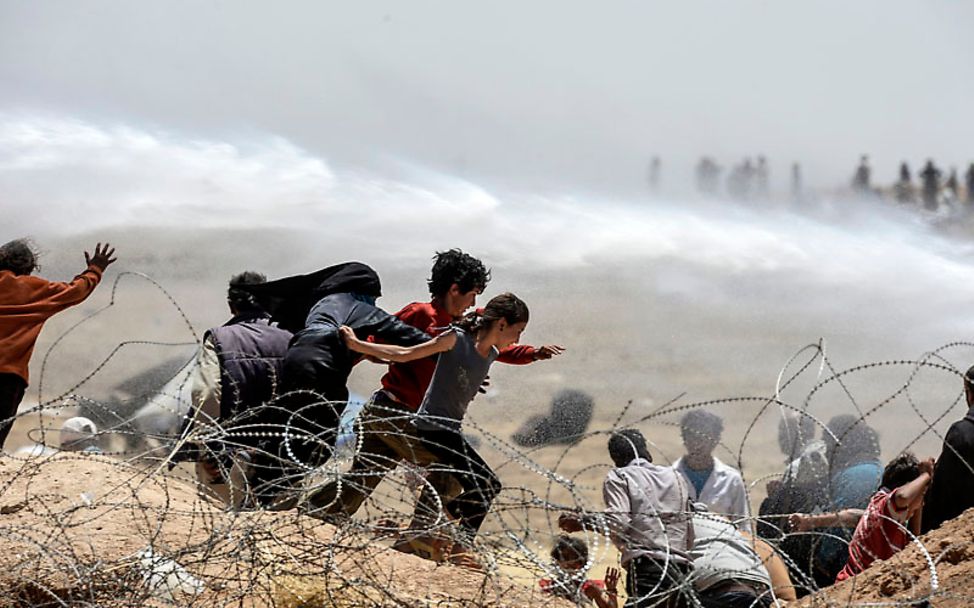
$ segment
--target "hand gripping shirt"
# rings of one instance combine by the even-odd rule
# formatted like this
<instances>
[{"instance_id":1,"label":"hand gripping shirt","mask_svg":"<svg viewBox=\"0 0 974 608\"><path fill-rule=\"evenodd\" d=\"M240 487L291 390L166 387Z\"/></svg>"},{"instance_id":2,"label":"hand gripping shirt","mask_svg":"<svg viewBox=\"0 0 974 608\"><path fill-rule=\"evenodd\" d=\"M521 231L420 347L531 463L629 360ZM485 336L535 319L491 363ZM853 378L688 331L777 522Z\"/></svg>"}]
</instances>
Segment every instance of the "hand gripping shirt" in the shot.
<instances>
[{"instance_id":1,"label":"hand gripping shirt","mask_svg":"<svg viewBox=\"0 0 974 608\"><path fill-rule=\"evenodd\" d=\"M433 376L418 412L416 426L423 430L459 430L469 405L474 398L489 372L490 365L497 359L499 351L493 346L486 358L477 351L474 337L462 329L454 327L450 330L456 334L456 341L452 349L440 353Z\"/></svg>"}]
</instances>

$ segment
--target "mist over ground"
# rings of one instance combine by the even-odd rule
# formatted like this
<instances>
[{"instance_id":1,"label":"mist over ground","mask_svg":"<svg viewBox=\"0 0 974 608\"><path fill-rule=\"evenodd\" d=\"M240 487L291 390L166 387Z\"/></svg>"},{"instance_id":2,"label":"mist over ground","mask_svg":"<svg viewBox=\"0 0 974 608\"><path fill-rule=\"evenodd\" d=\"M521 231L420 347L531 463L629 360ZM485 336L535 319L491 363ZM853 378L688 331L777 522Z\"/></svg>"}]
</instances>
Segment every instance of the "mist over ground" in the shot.
<instances>
[{"instance_id":1,"label":"mist over ground","mask_svg":"<svg viewBox=\"0 0 974 608\"><path fill-rule=\"evenodd\" d=\"M66 280L80 268L81 249L107 239L119 245L120 262L109 272L142 271L158 281L184 309L194 329L190 332L163 291L129 275L119 285L117 305L58 345L47 376L50 390L70 387L121 340L191 340L225 317L223 294L228 276L249 267L275 278L354 258L376 266L386 286L381 304L391 311L424 296L432 252L458 246L484 259L495 271L488 293L514 290L533 307L526 341L564 343L568 355L528 370L501 368L495 374L496 406L511 414L546 407L549 396L567 384L592 391L609 422L628 400L650 409L686 391L688 400L773 392L779 370L798 349L821 340L839 365L917 357L930 349L971 335L972 249L967 230L945 230L940 219L841 195L861 153L871 153L877 182L890 182L901 160L962 166L971 161L969 107L974 84L966 75L974 46L967 30L974 8L961 3L822 2L807 6L711 1L679 6L625 1L608 7L548 2L467 7L423 3L352 6L335 3L102 3L70 4L0 2L0 197L3 207L2 240L32 235L45 253L43 276ZM745 204L692 193L692 167L704 153L727 165L761 153L770 159L772 200ZM97 393L161 356L150 347L133 348L85 387ZM37 348L41 354L70 326L111 298L107 283L84 306L51 321ZM785 202L787 167L802 162L806 186L821 195L801 206ZM652 155L664 162L659 196L650 197L644 178ZM933 383L928 407L947 409L957 386ZM379 367L357 369L352 388L365 393L376 386ZM897 380L865 377L862 389L878 397ZM840 394L822 405L824 413L850 407ZM951 351L962 368L971 353ZM743 428L751 412L732 413Z\"/></svg>"}]
</instances>

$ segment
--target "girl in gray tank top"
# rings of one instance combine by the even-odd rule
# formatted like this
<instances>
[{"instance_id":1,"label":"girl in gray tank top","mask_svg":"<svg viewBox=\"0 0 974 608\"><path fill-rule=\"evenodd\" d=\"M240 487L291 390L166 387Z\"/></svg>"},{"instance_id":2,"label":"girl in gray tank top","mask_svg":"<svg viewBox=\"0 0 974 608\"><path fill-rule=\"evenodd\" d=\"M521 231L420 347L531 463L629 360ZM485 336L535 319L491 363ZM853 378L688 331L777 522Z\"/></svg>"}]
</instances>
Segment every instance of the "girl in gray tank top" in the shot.
<instances>
[{"instance_id":1,"label":"girl in gray tank top","mask_svg":"<svg viewBox=\"0 0 974 608\"><path fill-rule=\"evenodd\" d=\"M459 496L445 505L447 512L458 521L471 538L476 534L502 484L494 473L461 433L461 424L469 405L488 374L491 363L497 358L499 350L517 342L528 321L529 313L526 304L513 294L505 293L491 299L482 311L467 316L448 331L422 344L409 347L368 343L357 339L351 329L342 327L340 332L350 350L363 354L395 362L405 362L439 354L437 366L418 413L415 423L422 443L438 460L439 468L449 471L460 481L463 491Z\"/></svg>"}]
</instances>

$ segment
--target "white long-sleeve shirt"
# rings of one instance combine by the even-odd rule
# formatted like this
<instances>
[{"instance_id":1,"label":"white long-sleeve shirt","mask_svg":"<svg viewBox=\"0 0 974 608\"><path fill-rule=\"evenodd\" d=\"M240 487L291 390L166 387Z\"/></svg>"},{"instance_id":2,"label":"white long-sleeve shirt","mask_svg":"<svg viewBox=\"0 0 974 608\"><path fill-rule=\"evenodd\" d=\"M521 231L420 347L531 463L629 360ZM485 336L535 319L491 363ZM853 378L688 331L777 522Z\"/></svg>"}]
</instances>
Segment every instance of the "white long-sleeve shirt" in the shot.
<instances>
[{"instance_id":1,"label":"white long-sleeve shirt","mask_svg":"<svg viewBox=\"0 0 974 608\"><path fill-rule=\"evenodd\" d=\"M740 474L737 470L714 457L712 471L699 494L686 473L686 466L682 457L673 464L673 469L680 472L687 482L692 500L706 504L710 511L726 516L740 529L748 532L752 531L750 508L744 483Z\"/></svg>"},{"instance_id":2,"label":"white long-sleeve shirt","mask_svg":"<svg viewBox=\"0 0 974 608\"><path fill-rule=\"evenodd\" d=\"M692 526L690 517L689 490L686 480L669 467L656 465L638 457L624 467L615 468L609 471L603 485L603 497L606 507L605 514L613 542L622 554L621 560L624 565L637 556L648 555L660 560L672 560L685 563L689 561L689 550L692 545Z\"/></svg>"}]
</instances>

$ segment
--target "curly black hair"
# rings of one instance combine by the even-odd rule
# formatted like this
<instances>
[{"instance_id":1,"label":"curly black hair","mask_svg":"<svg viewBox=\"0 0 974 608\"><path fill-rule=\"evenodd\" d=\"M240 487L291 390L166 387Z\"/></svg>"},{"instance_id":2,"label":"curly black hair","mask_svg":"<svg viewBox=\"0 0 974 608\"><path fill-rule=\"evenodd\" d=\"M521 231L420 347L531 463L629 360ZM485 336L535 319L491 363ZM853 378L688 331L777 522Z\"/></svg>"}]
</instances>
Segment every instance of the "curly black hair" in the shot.
<instances>
[{"instance_id":1,"label":"curly black hair","mask_svg":"<svg viewBox=\"0 0 974 608\"><path fill-rule=\"evenodd\" d=\"M444 252L436 252L430 278L427 282L430 293L433 297L442 297L448 292L453 284L457 284L462 293L467 293L475 289L482 292L490 280L490 272L480 260L458 249L451 249Z\"/></svg>"},{"instance_id":2,"label":"curly black hair","mask_svg":"<svg viewBox=\"0 0 974 608\"><path fill-rule=\"evenodd\" d=\"M32 243L27 239L18 239L6 243L0 247L0 270L12 271L15 275L30 275L39 268L37 261L38 256Z\"/></svg>"},{"instance_id":3,"label":"curly black hair","mask_svg":"<svg viewBox=\"0 0 974 608\"><path fill-rule=\"evenodd\" d=\"M241 313L262 311L260 307L251 293L238 287L242 285L252 285L261 284L266 282L266 276L260 273L253 271L245 271L230 278L227 298L228 304Z\"/></svg>"}]
</instances>

